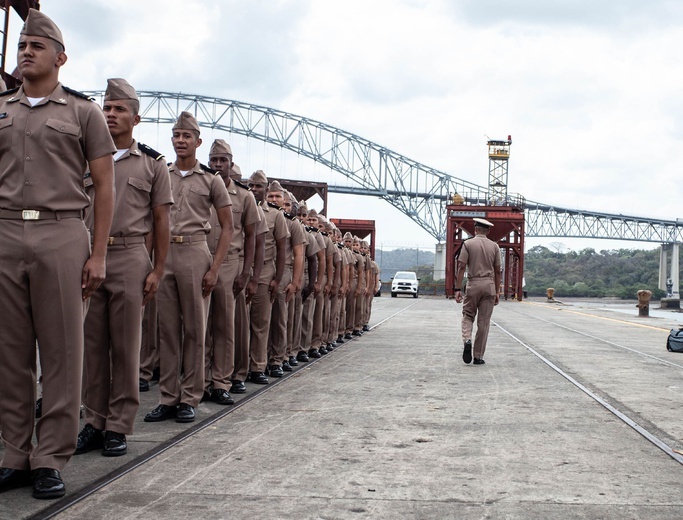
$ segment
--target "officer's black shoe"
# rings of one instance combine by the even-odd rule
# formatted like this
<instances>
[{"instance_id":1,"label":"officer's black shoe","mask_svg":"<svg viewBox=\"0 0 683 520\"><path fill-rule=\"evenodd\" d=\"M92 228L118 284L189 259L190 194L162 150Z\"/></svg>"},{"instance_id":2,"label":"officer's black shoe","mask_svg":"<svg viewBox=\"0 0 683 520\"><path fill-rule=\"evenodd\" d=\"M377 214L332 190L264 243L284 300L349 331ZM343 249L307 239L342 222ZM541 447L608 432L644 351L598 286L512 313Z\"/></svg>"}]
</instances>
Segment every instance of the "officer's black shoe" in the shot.
<instances>
[{"instance_id":1,"label":"officer's black shoe","mask_svg":"<svg viewBox=\"0 0 683 520\"><path fill-rule=\"evenodd\" d=\"M153 370L151 381L156 382L158 382L160 379L160 367L155 367Z\"/></svg>"},{"instance_id":2,"label":"officer's black shoe","mask_svg":"<svg viewBox=\"0 0 683 520\"><path fill-rule=\"evenodd\" d=\"M309 361L309 357L305 351L299 351L296 357L297 361L302 362L307 362Z\"/></svg>"},{"instance_id":3,"label":"officer's black shoe","mask_svg":"<svg viewBox=\"0 0 683 520\"><path fill-rule=\"evenodd\" d=\"M336 346L333 342L326 344L326 350L327 348L328 352L333 351L336 347Z\"/></svg>"},{"instance_id":4,"label":"officer's black shoe","mask_svg":"<svg viewBox=\"0 0 683 520\"><path fill-rule=\"evenodd\" d=\"M474 358L473 364L476 365L481 365L485 364L485 363L484 359L478 358Z\"/></svg>"},{"instance_id":5,"label":"officer's black shoe","mask_svg":"<svg viewBox=\"0 0 683 520\"><path fill-rule=\"evenodd\" d=\"M104 456L113 457L125 455L127 452L127 442L125 434L118 433L113 431L105 431L104 438L104 442L102 454Z\"/></svg>"},{"instance_id":6,"label":"officer's black shoe","mask_svg":"<svg viewBox=\"0 0 683 520\"><path fill-rule=\"evenodd\" d=\"M169 405L160 404L154 409L145 416L144 419L145 422L159 422L176 417L177 407Z\"/></svg>"},{"instance_id":7,"label":"officer's black shoe","mask_svg":"<svg viewBox=\"0 0 683 520\"><path fill-rule=\"evenodd\" d=\"M82 454L97 449L101 449L103 446L103 432L94 428L91 424L86 424L77 436L77 446L74 455Z\"/></svg>"},{"instance_id":8,"label":"officer's black shoe","mask_svg":"<svg viewBox=\"0 0 683 520\"><path fill-rule=\"evenodd\" d=\"M242 394L246 393L246 387L243 381L236 380L232 382L231 389L228 391L234 394Z\"/></svg>"},{"instance_id":9,"label":"officer's black shoe","mask_svg":"<svg viewBox=\"0 0 683 520\"><path fill-rule=\"evenodd\" d=\"M362 336L362 332L359 330L354 330L352 334L352 336L354 336L358 337Z\"/></svg>"},{"instance_id":10,"label":"officer's black shoe","mask_svg":"<svg viewBox=\"0 0 683 520\"><path fill-rule=\"evenodd\" d=\"M65 495L65 485L58 470L49 468L38 468L33 473L33 497L39 499L50 499L59 498Z\"/></svg>"},{"instance_id":11,"label":"officer's black shoe","mask_svg":"<svg viewBox=\"0 0 683 520\"><path fill-rule=\"evenodd\" d=\"M150 390L149 382L142 378L139 378L139 391L142 392L146 392Z\"/></svg>"},{"instance_id":12,"label":"officer's black shoe","mask_svg":"<svg viewBox=\"0 0 683 520\"><path fill-rule=\"evenodd\" d=\"M36 403L35 414L35 418L41 418L42 416L42 396L41 398L37 399Z\"/></svg>"},{"instance_id":13,"label":"officer's black shoe","mask_svg":"<svg viewBox=\"0 0 683 520\"><path fill-rule=\"evenodd\" d=\"M280 378L284 377L284 372L281 366L277 365L272 365L270 368L270 372L269 372L271 377Z\"/></svg>"},{"instance_id":14,"label":"officer's black shoe","mask_svg":"<svg viewBox=\"0 0 683 520\"><path fill-rule=\"evenodd\" d=\"M223 405L230 405L234 404L234 401L227 390L221 389L212 389L210 396L210 400L218 404Z\"/></svg>"},{"instance_id":15,"label":"officer's black shoe","mask_svg":"<svg viewBox=\"0 0 683 520\"><path fill-rule=\"evenodd\" d=\"M320 358L322 357L318 349L312 348L308 350L308 357L311 358Z\"/></svg>"},{"instance_id":16,"label":"officer's black shoe","mask_svg":"<svg viewBox=\"0 0 683 520\"><path fill-rule=\"evenodd\" d=\"M269 383L269 382L267 378L263 372L251 372L248 377L248 381L255 384L265 385Z\"/></svg>"},{"instance_id":17,"label":"officer's black shoe","mask_svg":"<svg viewBox=\"0 0 683 520\"><path fill-rule=\"evenodd\" d=\"M339 344L343 344L344 343L344 339L343 335L339 335L336 340L335 343Z\"/></svg>"},{"instance_id":18,"label":"officer's black shoe","mask_svg":"<svg viewBox=\"0 0 683 520\"><path fill-rule=\"evenodd\" d=\"M318 348L318 352L322 355L324 355L328 354L326 347L322 346Z\"/></svg>"},{"instance_id":19,"label":"officer's black shoe","mask_svg":"<svg viewBox=\"0 0 683 520\"><path fill-rule=\"evenodd\" d=\"M0 468L0 492L27 486L32 483L30 471L10 468Z\"/></svg>"},{"instance_id":20,"label":"officer's black shoe","mask_svg":"<svg viewBox=\"0 0 683 520\"><path fill-rule=\"evenodd\" d=\"M282 366L282 370L285 372L292 372L292 368L288 360L284 360Z\"/></svg>"},{"instance_id":21,"label":"officer's black shoe","mask_svg":"<svg viewBox=\"0 0 683 520\"><path fill-rule=\"evenodd\" d=\"M348 340L353 339L353 337L351 333L346 333L343 338L344 339Z\"/></svg>"},{"instance_id":22,"label":"officer's black shoe","mask_svg":"<svg viewBox=\"0 0 683 520\"><path fill-rule=\"evenodd\" d=\"M180 403L176 415L176 422L181 423L187 423L195 421L195 412L194 407L188 404L184 403Z\"/></svg>"},{"instance_id":23,"label":"officer's black shoe","mask_svg":"<svg viewBox=\"0 0 683 520\"><path fill-rule=\"evenodd\" d=\"M368 325L369 324L365 324L362 328L363 333L364 332L368 332L370 329Z\"/></svg>"},{"instance_id":24,"label":"officer's black shoe","mask_svg":"<svg viewBox=\"0 0 683 520\"><path fill-rule=\"evenodd\" d=\"M463 361L466 365L473 361L472 360L472 340L468 340L464 343L464 347L462 357Z\"/></svg>"},{"instance_id":25,"label":"officer's black shoe","mask_svg":"<svg viewBox=\"0 0 683 520\"><path fill-rule=\"evenodd\" d=\"M298 366L299 363L296 357L294 356L289 356L289 360L288 362L290 366L291 367Z\"/></svg>"}]
</instances>

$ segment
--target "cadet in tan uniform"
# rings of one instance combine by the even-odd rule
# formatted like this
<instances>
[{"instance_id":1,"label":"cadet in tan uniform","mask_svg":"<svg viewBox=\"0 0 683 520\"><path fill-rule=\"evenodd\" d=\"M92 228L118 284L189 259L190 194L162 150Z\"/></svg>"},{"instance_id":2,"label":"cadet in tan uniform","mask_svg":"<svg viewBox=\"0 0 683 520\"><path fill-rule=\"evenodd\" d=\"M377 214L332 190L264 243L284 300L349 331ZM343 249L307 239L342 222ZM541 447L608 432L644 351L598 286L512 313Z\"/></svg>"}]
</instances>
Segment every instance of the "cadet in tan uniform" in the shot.
<instances>
[{"instance_id":1,"label":"cadet in tan uniform","mask_svg":"<svg viewBox=\"0 0 683 520\"><path fill-rule=\"evenodd\" d=\"M176 422L191 422L195 420L195 409L202 397L204 386L204 346L210 296L218 280L218 273L231 241L233 227L230 197L222 179L201 165L196 158L197 147L201 145L200 130L196 119L189 112L182 112L173 128L172 143L177 156L175 162L169 167L174 204L171 210L170 225L171 243L163 277L157 295L159 319L160 381L160 404L145 416L145 422L156 422L175 417ZM221 228L221 233L213 259L207 244L211 207L215 208Z\"/></svg>"},{"instance_id":2,"label":"cadet in tan uniform","mask_svg":"<svg viewBox=\"0 0 683 520\"><path fill-rule=\"evenodd\" d=\"M346 232L343 238L344 247L349 251L350 264L349 262L349 287L346 300L346 314L344 339L352 339L354 330L356 301L356 297L359 281L359 261L360 255L355 253L353 247L354 239L350 232Z\"/></svg>"},{"instance_id":3,"label":"cadet in tan uniform","mask_svg":"<svg viewBox=\"0 0 683 520\"><path fill-rule=\"evenodd\" d=\"M367 260L360 247L361 243L359 237L354 236L352 247L354 252L357 256L358 260L358 279L355 294L355 303L353 329L352 336L362 336L362 326L366 289L367 291Z\"/></svg>"},{"instance_id":4,"label":"cadet in tan uniform","mask_svg":"<svg viewBox=\"0 0 683 520\"><path fill-rule=\"evenodd\" d=\"M285 270L285 263L286 241L290 235L284 216L278 207L267 202L266 197L266 191L268 184L267 178L262 170L256 170L249 179L249 186L263 211L269 230L265 235L265 256L257 290L251 301L250 316L250 364L248 381L257 384L268 384L268 380L265 374L267 363L267 354L268 340L273 303L276 298Z\"/></svg>"},{"instance_id":5,"label":"cadet in tan uniform","mask_svg":"<svg viewBox=\"0 0 683 520\"><path fill-rule=\"evenodd\" d=\"M462 330L462 336L464 344L463 355L463 361L468 365L472 360L472 333L475 316L477 317L477 331L474 344L474 365L486 364L483 358L485 352L491 317L494 306L499 303L498 291L500 286L501 272L501 258L499 246L494 242L487 238L489 231L493 224L484 219L474 217L475 227L475 236L463 243L456 268L455 300L459 303L463 301L461 289L463 278L467 269L468 279L463 307Z\"/></svg>"},{"instance_id":6,"label":"cadet in tan uniform","mask_svg":"<svg viewBox=\"0 0 683 520\"><path fill-rule=\"evenodd\" d=\"M76 454L102 448L104 456L120 456L127 452L126 435L131 434L139 404L139 373L142 315L144 306L154 297L163 274L169 243L169 211L173 202L168 169L162 155L133 139L133 129L139 122L139 101L133 87L125 79L109 79L103 107L109 129L118 150L115 156L115 211L108 242L107 277L92 296L85 324L85 350L83 380L84 427L78 437ZM153 268L144 239L154 228L154 264Z\"/></svg>"},{"instance_id":7,"label":"cadet in tan uniform","mask_svg":"<svg viewBox=\"0 0 683 520\"><path fill-rule=\"evenodd\" d=\"M330 221L325 224L325 229L333 245L333 257L332 261L333 267L333 279L330 287L329 298L329 311L325 331L326 350L330 351L336 347L336 345L341 294L343 284L342 271L345 271L342 255L337 243L337 239L335 234L336 228Z\"/></svg>"},{"instance_id":8,"label":"cadet in tan uniform","mask_svg":"<svg viewBox=\"0 0 683 520\"><path fill-rule=\"evenodd\" d=\"M19 37L17 63L24 80L23 86L0 96L0 295L0 420L5 448L0 470L0 491L33 484L33 497L44 499L64 496L65 488L60 472L74 453L79 425L83 351L83 324L87 300L105 279L106 244L113 213L113 154L115 148L100 107L81 94L62 86L58 79L60 69L67 61L61 33L53 21L39 11L31 9ZM94 206L94 234L91 254L88 232L83 222L83 212L90 202L82 187L88 161L97 199ZM37 445L32 445L36 384L36 340L38 341L43 380L42 417L36 427Z\"/></svg>"},{"instance_id":9,"label":"cadet in tan uniform","mask_svg":"<svg viewBox=\"0 0 683 520\"><path fill-rule=\"evenodd\" d=\"M255 198L246 185L231 179L229 173L233 165L232 150L229 144L222 139L218 139L213 142L209 155L209 166L217 171L223 180L232 200L233 236L226 258L221 265L218 282L211 296L210 318L207 330L206 365L205 381L208 400L224 405L233 404L233 398L228 394L235 365L235 306L236 296L242 294L250 275L250 267L253 263L255 247L255 229L260 217ZM214 211L211 220L212 229L209 239L209 249L213 254L216 249L220 233L220 224ZM242 357L248 356L248 344L238 345L243 350ZM240 263L240 254L244 257Z\"/></svg>"}]
</instances>

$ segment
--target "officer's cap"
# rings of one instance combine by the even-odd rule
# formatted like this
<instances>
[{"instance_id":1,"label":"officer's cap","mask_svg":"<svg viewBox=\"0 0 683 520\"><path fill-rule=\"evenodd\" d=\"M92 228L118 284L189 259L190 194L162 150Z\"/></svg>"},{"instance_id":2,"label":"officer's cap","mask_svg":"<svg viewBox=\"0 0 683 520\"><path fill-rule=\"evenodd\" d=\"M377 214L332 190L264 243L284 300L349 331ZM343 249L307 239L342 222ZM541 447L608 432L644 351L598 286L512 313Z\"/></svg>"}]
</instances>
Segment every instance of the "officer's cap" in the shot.
<instances>
[{"instance_id":1,"label":"officer's cap","mask_svg":"<svg viewBox=\"0 0 683 520\"><path fill-rule=\"evenodd\" d=\"M189 112L183 111L179 116L173 127L173 130L195 130L199 135L200 129L198 123L195 117Z\"/></svg>"},{"instance_id":2,"label":"officer's cap","mask_svg":"<svg viewBox=\"0 0 683 520\"><path fill-rule=\"evenodd\" d=\"M249 179L250 184L256 184L264 186L268 186L268 182L267 178L265 174L262 170L258 170L253 173Z\"/></svg>"},{"instance_id":3,"label":"officer's cap","mask_svg":"<svg viewBox=\"0 0 683 520\"><path fill-rule=\"evenodd\" d=\"M232 157L233 154L230 146L225 140L221 139L216 139L212 144L209 152L209 156L222 155L229 155Z\"/></svg>"},{"instance_id":4,"label":"officer's cap","mask_svg":"<svg viewBox=\"0 0 683 520\"><path fill-rule=\"evenodd\" d=\"M285 193L285 190L277 180L273 180L268 186L267 192L274 192L279 191Z\"/></svg>"},{"instance_id":5,"label":"officer's cap","mask_svg":"<svg viewBox=\"0 0 683 520\"><path fill-rule=\"evenodd\" d=\"M48 16L33 8L30 8L28 16L20 33L20 34L28 36L34 36L45 37L57 42L63 47L65 47L62 34L60 30L57 26Z\"/></svg>"},{"instance_id":6,"label":"officer's cap","mask_svg":"<svg viewBox=\"0 0 683 520\"><path fill-rule=\"evenodd\" d=\"M480 227L488 229L489 228L493 227L493 224L487 220L486 220L482 218L473 218L474 224L475 222L475 227Z\"/></svg>"},{"instance_id":7,"label":"officer's cap","mask_svg":"<svg viewBox=\"0 0 683 520\"><path fill-rule=\"evenodd\" d=\"M129 100L133 102L133 107L136 114L139 109L139 100L136 91L125 79L119 78L111 78L107 80L107 88L104 97L104 101Z\"/></svg>"}]
</instances>

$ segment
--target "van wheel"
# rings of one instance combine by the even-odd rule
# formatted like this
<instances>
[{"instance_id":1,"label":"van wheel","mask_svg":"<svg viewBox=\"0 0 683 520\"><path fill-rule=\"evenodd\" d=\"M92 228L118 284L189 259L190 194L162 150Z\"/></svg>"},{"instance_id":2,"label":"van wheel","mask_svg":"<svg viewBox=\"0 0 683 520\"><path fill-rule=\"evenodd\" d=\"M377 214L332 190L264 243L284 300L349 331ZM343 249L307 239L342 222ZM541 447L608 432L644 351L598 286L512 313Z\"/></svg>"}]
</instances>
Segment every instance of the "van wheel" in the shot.
<instances>
[{"instance_id":1,"label":"van wheel","mask_svg":"<svg viewBox=\"0 0 683 520\"><path fill-rule=\"evenodd\" d=\"M392 299L393 298L397 297L397 293L393 292L391 294Z\"/></svg>"},{"instance_id":2,"label":"van wheel","mask_svg":"<svg viewBox=\"0 0 683 520\"><path fill-rule=\"evenodd\" d=\"M415 293L413 296L414 298L418 298L418 293Z\"/></svg>"}]
</instances>

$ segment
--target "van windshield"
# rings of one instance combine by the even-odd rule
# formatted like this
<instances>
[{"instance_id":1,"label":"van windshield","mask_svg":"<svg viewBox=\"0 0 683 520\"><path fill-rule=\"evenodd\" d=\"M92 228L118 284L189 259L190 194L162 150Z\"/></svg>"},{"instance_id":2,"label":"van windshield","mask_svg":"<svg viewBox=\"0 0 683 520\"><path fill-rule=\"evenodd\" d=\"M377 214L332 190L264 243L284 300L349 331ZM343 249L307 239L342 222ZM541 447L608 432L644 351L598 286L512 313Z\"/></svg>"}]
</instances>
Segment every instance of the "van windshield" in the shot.
<instances>
[{"instance_id":1,"label":"van windshield","mask_svg":"<svg viewBox=\"0 0 683 520\"><path fill-rule=\"evenodd\" d=\"M395 279L413 280L417 279L415 273L399 273L401 272L397 273L396 272Z\"/></svg>"}]
</instances>

